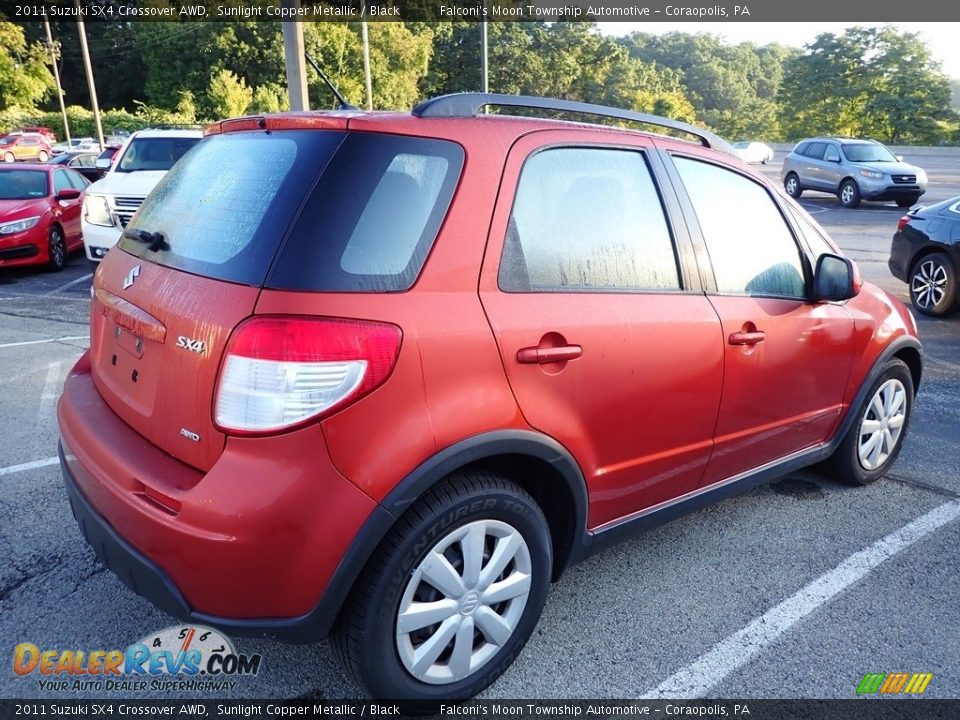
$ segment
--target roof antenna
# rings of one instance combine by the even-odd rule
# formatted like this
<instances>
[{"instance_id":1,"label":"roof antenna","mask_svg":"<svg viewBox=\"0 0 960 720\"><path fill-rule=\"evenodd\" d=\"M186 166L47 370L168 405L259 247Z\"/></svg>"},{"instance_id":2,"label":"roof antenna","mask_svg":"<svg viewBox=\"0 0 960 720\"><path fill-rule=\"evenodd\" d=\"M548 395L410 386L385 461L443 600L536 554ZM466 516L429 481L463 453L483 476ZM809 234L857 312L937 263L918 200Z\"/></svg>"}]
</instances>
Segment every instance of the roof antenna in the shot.
<instances>
[{"instance_id":1,"label":"roof antenna","mask_svg":"<svg viewBox=\"0 0 960 720\"><path fill-rule=\"evenodd\" d=\"M309 53L304 53L307 60L312 66L332 92L338 101L340 110L347 110L360 111L359 108L347 102L329 78Z\"/></svg>"}]
</instances>

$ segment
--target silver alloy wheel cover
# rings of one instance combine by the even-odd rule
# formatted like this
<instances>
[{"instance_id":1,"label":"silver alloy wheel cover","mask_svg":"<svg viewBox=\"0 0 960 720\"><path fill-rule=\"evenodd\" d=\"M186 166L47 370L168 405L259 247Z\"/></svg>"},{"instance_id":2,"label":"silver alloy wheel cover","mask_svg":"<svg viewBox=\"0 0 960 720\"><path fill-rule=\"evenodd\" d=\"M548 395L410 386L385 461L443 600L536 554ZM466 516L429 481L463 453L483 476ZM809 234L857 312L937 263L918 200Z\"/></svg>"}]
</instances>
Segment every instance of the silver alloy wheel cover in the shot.
<instances>
[{"instance_id":1,"label":"silver alloy wheel cover","mask_svg":"<svg viewBox=\"0 0 960 720\"><path fill-rule=\"evenodd\" d=\"M911 292L916 303L926 309L931 309L940 303L946 293L947 277L946 268L930 259L921 263L911 279Z\"/></svg>"},{"instance_id":2,"label":"silver alloy wheel cover","mask_svg":"<svg viewBox=\"0 0 960 720\"><path fill-rule=\"evenodd\" d=\"M798 185L797 179L793 175L787 179L786 189L789 195L795 192Z\"/></svg>"},{"instance_id":3,"label":"silver alloy wheel cover","mask_svg":"<svg viewBox=\"0 0 960 720\"><path fill-rule=\"evenodd\" d=\"M843 187L841 191L841 198L844 203L848 203L852 201L854 196L854 192L853 188L851 184L847 183Z\"/></svg>"},{"instance_id":4,"label":"silver alloy wheel cover","mask_svg":"<svg viewBox=\"0 0 960 720\"><path fill-rule=\"evenodd\" d=\"M423 683L442 685L460 681L476 672L498 654L513 634L523 614L531 587L532 563L529 549L522 535L509 524L495 520L478 520L455 529L434 545L412 573L400 601L395 626L396 647L403 665L412 676ZM442 593L442 599L430 602L420 602L413 598L422 582ZM443 554L454 545L459 545L463 560L463 570L458 572ZM415 647L410 634L435 625L432 633ZM484 553L488 537L493 538L493 550L484 563ZM437 661L452 642L453 649L442 663ZM497 579L509 566L511 571L504 577Z\"/></svg>"},{"instance_id":5,"label":"silver alloy wheel cover","mask_svg":"<svg viewBox=\"0 0 960 720\"><path fill-rule=\"evenodd\" d=\"M857 445L859 462L866 471L875 470L884 464L894 452L900 440L906 419L907 403L906 390L902 382L896 378L891 378L881 385L869 402L861 420Z\"/></svg>"}]
</instances>

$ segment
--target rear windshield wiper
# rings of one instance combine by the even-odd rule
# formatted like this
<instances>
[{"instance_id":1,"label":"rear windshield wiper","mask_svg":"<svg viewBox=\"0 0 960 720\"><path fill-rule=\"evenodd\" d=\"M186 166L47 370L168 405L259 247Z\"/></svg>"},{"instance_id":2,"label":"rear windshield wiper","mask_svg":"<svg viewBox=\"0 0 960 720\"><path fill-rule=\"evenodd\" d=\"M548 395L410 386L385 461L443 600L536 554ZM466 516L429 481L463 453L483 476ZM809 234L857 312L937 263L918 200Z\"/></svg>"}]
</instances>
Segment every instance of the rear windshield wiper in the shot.
<instances>
[{"instance_id":1,"label":"rear windshield wiper","mask_svg":"<svg viewBox=\"0 0 960 720\"><path fill-rule=\"evenodd\" d=\"M169 245L161 232L151 232L139 229L125 229L123 232L123 237L131 238L148 245L147 250L154 252L171 249Z\"/></svg>"}]
</instances>

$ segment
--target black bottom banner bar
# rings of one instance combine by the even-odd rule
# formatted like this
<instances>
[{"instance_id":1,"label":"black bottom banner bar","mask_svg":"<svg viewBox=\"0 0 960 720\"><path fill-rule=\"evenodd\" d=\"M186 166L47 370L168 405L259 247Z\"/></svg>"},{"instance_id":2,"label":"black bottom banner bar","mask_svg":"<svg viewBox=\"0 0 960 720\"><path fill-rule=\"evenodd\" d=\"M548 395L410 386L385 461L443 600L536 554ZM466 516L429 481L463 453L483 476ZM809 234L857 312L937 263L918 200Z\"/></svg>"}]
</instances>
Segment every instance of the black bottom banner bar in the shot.
<instances>
[{"instance_id":1,"label":"black bottom banner bar","mask_svg":"<svg viewBox=\"0 0 960 720\"><path fill-rule=\"evenodd\" d=\"M564 720L580 718L631 718L686 719L741 718L756 720L953 720L960 717L960 700L886 699L860 699L852 700L641 700L506 700L440 704L434 714L420 717L447 718L518 718L522 720L549 718ZM112 718L243 718L260 717L283 718L362 718L413 717L405 711L403 702L270 700L174 701L111 700L100 701L0 700L0 720L11 718L95 717Z\"/></svg>"}]
</instances>

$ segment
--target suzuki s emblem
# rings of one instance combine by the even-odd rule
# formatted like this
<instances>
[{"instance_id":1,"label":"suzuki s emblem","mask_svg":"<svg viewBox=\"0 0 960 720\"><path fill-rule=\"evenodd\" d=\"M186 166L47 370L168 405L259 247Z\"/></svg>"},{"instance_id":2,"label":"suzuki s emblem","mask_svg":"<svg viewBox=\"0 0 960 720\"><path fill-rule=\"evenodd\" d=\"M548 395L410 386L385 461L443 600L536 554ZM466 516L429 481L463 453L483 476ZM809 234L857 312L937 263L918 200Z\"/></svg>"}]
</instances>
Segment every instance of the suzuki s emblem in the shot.
<instances>
[{"instance_id":1,"label":"suzuki s emblem","mask_svg":"<svg viewBox=\"0 0 960 720\"><path fill-rule=\"evenodd\" d=\"M205 345L203 341L191 339L184 336L178 336L177 340L176 347L186 349L196 353L204 353Z\"/></svg>"},{"instance_id":2,"label":"suzuki s emblem","mask_svg":"<svg viewBox=\"0 0 960 720\"><path fill-rule=\"evenodd\" d=\"M123 289L125 290L132 286L139 275L140 274L141 266L137 265L132 268L129 272L124 279L123 285Z\"/></svg>"}]
</instances>

